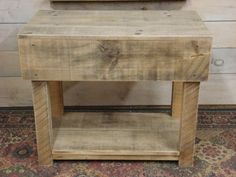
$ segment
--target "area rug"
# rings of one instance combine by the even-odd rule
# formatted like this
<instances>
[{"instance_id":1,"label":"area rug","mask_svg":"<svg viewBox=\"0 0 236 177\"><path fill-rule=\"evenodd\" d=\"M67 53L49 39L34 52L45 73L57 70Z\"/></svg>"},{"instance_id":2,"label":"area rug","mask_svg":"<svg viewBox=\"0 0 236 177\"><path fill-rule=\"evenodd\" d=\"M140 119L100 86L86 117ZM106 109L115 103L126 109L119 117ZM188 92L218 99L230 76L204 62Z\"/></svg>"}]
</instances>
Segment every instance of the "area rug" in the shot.
<instances>
[{"instance_id":1,"label":"area rug","mask_svg":"<svg viewBox=\"0 0 236 177\"><path fill-rule=\"evenodd\" d=\"M196 149L194 167L188 168L179 168L177 162L143 161L55 161L53 166L49 167L42 167L38 165L33 113L31 110L0 110L0 177L79 177L176 177L174 176L187 177L203 176L210 177L236 177L236 110L200 110L198 117L198 126L196 142Z\"/></svg>"}]
</instances>

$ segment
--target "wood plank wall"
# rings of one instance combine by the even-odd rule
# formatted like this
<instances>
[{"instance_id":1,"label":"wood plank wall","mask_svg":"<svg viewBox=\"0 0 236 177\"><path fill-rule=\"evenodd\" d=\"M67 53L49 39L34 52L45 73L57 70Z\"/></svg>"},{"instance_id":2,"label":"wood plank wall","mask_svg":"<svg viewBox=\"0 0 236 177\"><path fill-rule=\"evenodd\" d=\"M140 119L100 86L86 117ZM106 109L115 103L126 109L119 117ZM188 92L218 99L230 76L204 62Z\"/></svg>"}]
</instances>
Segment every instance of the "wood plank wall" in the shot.
<instances>
[{"instance_id":1,"label":"wood plank wall","mask_svg":"<svg viewBox=\"0 0 236 177\"><path fill-rule=\"evenodd\" d=\"M0 107L15 106L32 106L31 91L31 84L27 81L23 81L20 76L16 37L17 32L34 14L38 9L61 9L100 10L130 10L134 9L151 10L196 10L212 33L214 37L214 45L210 70L211 73L209 81L201 85L200 98L200 104L236 104L236 94L235 90L236 86L236 35L235 31L236 27L236 0L197 0L175 1L143 2L104 2L102 3L88 2L79 3L73 2L68 3L64 2L59 2L50 4L49 0L13 0L15 1L0 0ZM72 82L70 83L64 83L65 103L67 105L136 105L163 105L170 104L171 86L169 82L140 82L142 83L129 82L125 83L117 82L112 83L84 82L77 83Z\"/></svg>"}]
</instances>

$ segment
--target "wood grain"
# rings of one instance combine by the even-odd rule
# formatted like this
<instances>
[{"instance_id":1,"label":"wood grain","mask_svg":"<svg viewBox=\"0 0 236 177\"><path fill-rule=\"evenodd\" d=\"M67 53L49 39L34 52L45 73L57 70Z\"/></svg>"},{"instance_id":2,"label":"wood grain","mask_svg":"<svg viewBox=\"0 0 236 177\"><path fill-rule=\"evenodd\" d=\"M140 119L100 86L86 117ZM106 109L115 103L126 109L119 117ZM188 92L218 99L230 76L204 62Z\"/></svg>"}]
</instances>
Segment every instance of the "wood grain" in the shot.
<instances>
[{"instance_id":1,"label":"wood grain","mask_svg":"<svg viewBox=\"0 0 236 177\"><path fill-rule=\"evenodd\" d=\"M50 5L50 1L46 0L17 0L11 1L1 0L0 5L1 6L0 13L1 18L0 19L0 23L3 24L9 23L10 24L20 23L24 23L31 19L34 14L40 9L46 9L44 10L51 9Z\"/></svg>"},{"instance_id":2,"label":"wood grain","mask_svg":"<svg viewBox=\"0 0 236 177\"><path fill-rule=\"evenodd\" d=\"M230 49L225 48L227 49L213 49L212 56L211 64L210 69L210 73L215 74L232 74L236 73L236 69L235 71L236 65L235 59L236 57L236 49Z\"/></svg>"},{"instance_id":3,"label":"wood grain","mask_svg":"<svg viewBox=\"0 0 236 177\"><path fill-rule=\"evenodd\" d=\"M179 148L180 152L179 161L179 165L182 167L188 167L193 166L194 159L194 148L196 133L197 122L198 104L198 99L200 82L184 82L183 85L182 110L181 110L180 131L180 141Z\"/></svg>"},{"instance_id":4,"label":"wood grain","mask_svg":"<svg viewBox=\"0 0 236 177\"><path fill-rule=\"evenodd\" d=\"M48 81L49 90L50 94L51 106L52 117L58 119L59 119L63 116L64 110L63 93L62 82L58 81L50 81L49 83Z\"/></svg>"},{"instance_id":5,"label":"wood grain","mask_svg":"<svg viewBox=\"0 0 236 177\"><path fill-rule=\"evenodd\" d=\"M74 81L78 80L85 81L127 81L150 80L206 80L208 77L210 50L210 41L203 39L191 39L160 41L135 41L96 41L78 40L74 39L69 41L56 39L56 41L49 38L47 39L19 39L20 49L21 68L23 79L42 80L51 80ZM58 48L53 48L55 41ZM196 50L196 45L200 47Z\"/></svg>"},{"instance_id":6,"label":"wood grain","mask_svg":"<svg viewBox=\"0 0 236 177\"><path fill-rule=\"evenodd\" d=\"M58 159L112 159L141 160L141 158L148 160L152 160L156 159L163 160L169 159L176 160L178 156L178 137L179 121L171 118L171 117L165 114L151 113L118 113L113 112L99 113L80 113L70 112L65 114L61 121L60 127L54 127L54 137L53 158Z\"/></svg>"},{"instance_id":7,"label":"wood grain","mask_svg":"<svg viewBox=\"0 0 236 177\"><path fill-rule=\"evenodd\" d=\"M112 40L119 39L135 39L146 40L144 39L154 40L160 37L211 37L209 32L196 12L192 11L88 11L84 10L78 11L70 11L60 10L56 11L50 10L40 10L29 22L27 26L26 24L19 34L20 37L28 37L36 35L41 36L54 36L58 37L61 36L65 38L70 36L77 37L81 39L97 39L108 39Z\"/></svg>"},{"instance_id":8,"label":"wood grain","mask_svg":"<svg viewBox=\"0 0 236 177\"><path fill-rule=\"evenodd\" d=\"M40 165L51 165L52 163L52 133L51 112L50 97L49 95L47 82L32 82L33 96L33 103L34 109L35 121L36 133L37 143L38 161Z\"/></svg>"},{"instance_id":9,"label":"wood grain","mask_svg":"<svg viewBox=\"0 0 236 177\"><path fill-rule=\"evenodd\" d=\"M212 58L210 66L210 70L209 73L218 74L236 74L236 69L235 71L236 64L235 60L236 56L236 49L231 48L227 49L221 49L217 48L212 50ZM0 51L0 64L1 62L0 69L0 77L18 77L22 74L20 74L20 69L18 52L16 51Z\"/></svg>"},{"instance_id":10,"label":"wood grain","mask_svg":"<svg viewBox=\"0 0 236 177\"><path fill-rule=\"evenodd\" d=\"M20 23L27 22L38 10L47 9L56 9L66 10L64 9L73 10L109 10L196 10L204 21L221 21L225 20L228 21L232 20L236 20L236 6L234 0L221 1L223 0L200 0L172 1L168 1L134 2L87 2L55 2L50 4L50 0L39 0L35 1L29 0L15 0L13 1L1 1L1 5L0 16L1 16L0 23Z\"/></svg>"},{"instance_id":11,"label":"wood grain","mask_svg":"<svg viewBox=\"0 0 236 177\"><path fill-rule=\"evenodd\" d=\"M17 34L19 30L22 26L22 24L0 24L0 51L16 51L18 49L17 46Z\"/></svg>"},{"instance_id":12,"label":"wood grain","mask_svg":"<svg viewBox=\"0 0 236 177\"><path fill-rule=\"evenodd\" d=\"M205 22L204 24L208 27L210 32L212 33L214 41L213 42L213 47L218 49L219 48L227 48L236 48L236 37L234 33L234 29L236 28L236 22L232 21L227 21L229 22ZM17 46L17 34L19 30L22 26L22 24L0 24L0 51L15 51L18 49ZM220 34L224 34L223 36Z\"/></svg>"},{"instance_id":13,"label":"wood grain","mask_svg":"<svg viewBox=\"0 0 236 177\"><path fill-rule=\"evenodd\" d=\"M22 30L19 34L19 47L22 75L24 79L37 80L88 81L128 81L151 80L180 80L199 81L206 80L208 76L208 72L211 47L211 36L198 16L195 12L160 11L134 11L130 12L124 11L40 11ZM98 19L103 19L103 21L98 23Z\"/></svg>"},{"instance_id":14,"label":"wood grain","mask_svg":"<svg viewBox=\"0 0 236 177\"><path fill-rule=\"evenodd\" d=\"M182 115L181 116L182 112L182 108L183 96L183 82L172 82L172 96L171 105L172 117L180 119Z\"/></svg>"},{"instance_id":15,"label":"wood grain","mask_svg":"<svg viewBox=\"0 0 236 177\"><path fill-rule=\"evenodd\" d=\"M19 77L21 75L20 72L20 67L19 60L18 51L0 51L0 77L10 77L8 76L15 77Z\"/></svg>"},{"instance_id":16,"label":"wood grain","mask_svg":"<svg viewBox=\"0 0 236 177\"><path fill-rule=\"evenodd\" d=\"M73 10L194 10L198 12L201 17L204 21L224 21L236 20L236 9L235 0L220 1L222 0L185 0L186 1L180 0L172 1L168 0L162 1L151 1L145 2L145 0L142 2L105 2L107 1L102 2L56 2L52 3L53 9L58 10L66 10L64 9Z\"/></svg>"},{"instance_id":17,"label":"wood grain","mask_svg":"<svg viewBox=\"0 0 236 177\"><path fill-rule=\"evenodd\" d=\"M80 154L80 152L74 152L70 153L66 152L53 152L53 159L57 160L61 160L65 159L70 160L91 160L142 160L140 161L147 160L153 161L156 160L160 160L177 161L178 159L178 155L172 154L174 155L161 155L163 154L157 155L88 155Z\"/></svg>"},{"instance_id":18,"label":"wood grain","mask_svg":"<svg viewBox=\"0 0 236 177\"><path fill-rule=\"evenodd\" d=\"M236 42L235 44L236 37L236 33L232 32L231 29L236 27L236 22L234 21L229 23L227 22L220 22L222 23L217 22L217 23L212 22L204 23L211 32L213 36L215 36L213 40L214 45L212 45L216 48L236 48ZM226 35L221 35L223 34L228 34ZM227 25L227 29L226 27Z\"/></svg>"}]
</instances>

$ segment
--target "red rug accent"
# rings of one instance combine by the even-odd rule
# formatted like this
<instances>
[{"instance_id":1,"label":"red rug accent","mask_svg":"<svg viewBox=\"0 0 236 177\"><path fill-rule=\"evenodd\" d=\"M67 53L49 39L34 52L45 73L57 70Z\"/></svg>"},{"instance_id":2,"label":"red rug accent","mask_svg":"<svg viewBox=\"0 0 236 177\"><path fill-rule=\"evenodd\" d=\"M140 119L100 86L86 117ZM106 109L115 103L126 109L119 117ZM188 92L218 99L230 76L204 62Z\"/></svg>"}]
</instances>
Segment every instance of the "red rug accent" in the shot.
<instances>
[{"instance_id":1,"label":"red rug accent","mask_svg":"<svg viewBox=\"0 0 236 177\"><path fill-rule=\"evenodd\" d=\"M179 168L177 162L143 161L56 161L52 167L40 167L37 162L37 154L35 134L33 112L24 110L8 111L0 110L0 177L51 177L55 176L62 177L160 177L172 177L176 176L185 177L199 176L216 177L236 177L236 111L231 110L219 111L199 111L198 128L196 142L196 150L194 167L188 168Z\"/></svg>"}]
</instances>

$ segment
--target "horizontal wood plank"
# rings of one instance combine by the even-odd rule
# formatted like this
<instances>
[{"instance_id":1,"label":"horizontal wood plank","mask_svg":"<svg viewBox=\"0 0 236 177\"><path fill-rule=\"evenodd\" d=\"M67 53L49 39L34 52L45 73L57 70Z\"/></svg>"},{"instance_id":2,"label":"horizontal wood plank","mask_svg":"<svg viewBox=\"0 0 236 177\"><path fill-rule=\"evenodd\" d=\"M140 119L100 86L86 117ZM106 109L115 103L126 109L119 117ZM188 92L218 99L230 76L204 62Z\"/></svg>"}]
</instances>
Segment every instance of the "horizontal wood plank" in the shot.
<instances>
[{"instance_id":1,"label":"horizontal wood plank","mask_svg":"<svg viewBox=\"0 0 236 177\"><path fill-rule=\"evenodd\" d=\"M5 0L1 0L0 3L0 23L24 23L31 19L34 14L40 9L46 9L44 10L51 9L49 0Z\"/></svg>"},{"instance_id":2,"label":"horizontal wood plank","mask_svg":"<svg viewBox=\"0 0 236 177\"><path fill-rule=\"evenodd\" d=\"M118 113L113 112L107 113L69 113L65 113L58 128L56 125L53 129L54 139L53 154L58 155L66 159L71 159L71 154L75 154L74 159L80 159L80 155L85 156L114 156L123 156L126 160L126 156L130 161L130 156L139 155L148 156L152 155L157 156L175 156L174 160L178 156L179 120L173 119L168 114L158 113ZM66 157L68 153L70 157Z\"/></svg>"},{"instance_id":3,"label":"horizontal wood plank","mask_svg":"<svg viewBox=\"0 0 236 177\"><path fill-rule=\"evenodd\" d=\"M236 57L236 49L231 48L233 49L213 49L212 52L212 57L210 67L210 73L215 74L236 74L236 69L235 71L236 65L235 59ZM0 64L1 62L0 69L0 77L17 77L21 76L19 62L18 52L14 51L0 51Z\"/></svg>"},{"instance_id":4,"label":"horizontal wood plank","mask_svg":"<svg viewBox=\"0 0 236 177\"><path fill-rule=\"evenodd\" d=\"M18 52L16 51L0 51L0 77L17 77L21 76L20 71L19 59Z\"/></svg>"},{"instance_id":5,"label":"horizontal wood plank","mask_svg":"<svg viewBox=\"0 0 236 177\"><path fill-rule=\"evenodd\" d=\"M111 40L107 41L101 40L96 41L90 40L84 40L72 39L74 40L44 38L42 39L35 38L23 39L19 39L22 78L26 79L37 80L88 81L127 81L150 80L201 80L206 80L208 76L209 61L211 48L211 38L172 38L164 40L160 39L156 41L124 40L120 41ZM56 43L57 48L54 47Z\"/></svg>"},{"instance_id":6,"label":"horizontal wood plank","mask_svg":"<svg viewBox=\"0 0 236 177\"><path fill-rule=\"evenodd\" d=\"M32 16L40 9L48 10L51 9L57 9L88 10L113 10L111 9L120 10L196 10L200 15L203 20L207 21L211 20L215 21L230 20L236 20L236 5L234 0L224 0L226 1L218 0L198 0L174 1L140 2L111 2L113 3L105 2L100 3L98 2L55 2L50 5L50 0L27 0L21 1L23 0L5 1L0 2L1 9L0 10L0 23L24 23L31 19Z\"/></svg>"},{"instance_id":7,"label":"horizontal wood plank","mask_svg":"<svg viewBox=\"0 0 236 177\"><path fill-rule=\"evenodd\" d=\"M150 161L158 160L162 160L175 161L179 159L178 155L157 155L86 155L80 154L80 151L72 152L59 152L55 151L52 155L54 160L64 160L62 159L73 160L77 159L82 160L143 160L152 160Z\"/></svg>"},{"instance_id":8,"label":"horizontal wood plank","mask_svg":"<svg viewBox=\"0 0 236 177\"><path fill-rule=\"evenodd\" d=\"M159 81L157 82L139 82L141 83L129 82L124 83L118 82L110 82L112 83L104 82L78 82L80 83L72 82L64 83L64 102L66 106L95 105L167 105L171 103L171 82ZM236 74L210 74L209 81L201 84L199 104L236 104L235 88L236 88ZM19 106L32 106L31 84L27 81L22 80L20 77L0 77L0 107Z\"/></svg>"},{"instance_id":9,"label":"horizontal wood plank","mask_svg":"<svg viewBox=\"0 0 236 177\"><path fill-rule=\"evenodd\" d=\"M236 48L236 38L235 34L234 29L236 29L236 22L206 22L205 24L213 35L213 47L216 48ZM17 43L17 34L19 30L22 26L22 24L0 24L0 51L14 51L18 50Z\"/></svg>"},{"instance_id":10,"label":"horizontal wood plank","mask_svg":"<svg viewBox=\"0 0 236 177\"><path fill-rule=\"evenodd\" d=\"M23 24L0 24L0 51L16 51L18 49L17 46L17 34L22 25Z\"/></svg>"},{"instance_id":11,"label":"horizontal wood plank","mask_svg":"<svg viewBox=\"0 0 236 177\"><path fill-rule=\"evenodd\" d=\"M213 35L213 47L218 48L236 48L236 33L231 30L236 29L236 22L206 22L205 24L209 30L210 30Z\"/></svg>"},{"instance_id":12,"label":"horizontal wood plank","mask_svg":"<svg viewBox=\"0 0 236 177\"><path fill-rule=\"evenodd\" d=\"M20 77L0 77L0 107L6 107L13 106L11 107L18 106L32 106L32 95L31 84L29 81L25 81Z\"/></svg>"},{"instance_id":13,"label":"horizontal wood plank","mask_svg":"<svg viewBox=\"0 0 236 177\"><path fill-rule=\"evenodd\" d=\"M154 40L160 37L209 37L210 33L206 28L199 16L195 11L129 11L105 11L73 10L69 11L65 10L40 10L35 15L23 28L19 33L19 37L32 37L47 36L68 38L71 37L77 37L81 39L108 39L112 40L121 39L134 39L146 40L144 39ZM136 34L138 30L139 34Z\"/></svg>"},{"instance_id":14,"label":"horizontal wood plank","mask_svg":"<svg viewBox=\"0 0 236 177\"><path fill-rule=\"evenodd\" d=\"M212 56L212 58L210 68L210 73L217 74L235 74L236 72L236 59L235 61L236 55L236 49L232 49L228 48L230 49L213 49Z\"/></svg>"},{"instance_id":15,"label":"horizontal wood plank","mask_svg":"<svg viewBox=\"0 0 236 177\"><path fill-rule=\"evenodd\" d=\"M236 57L236 49L231 48L227 49L228 48L224 49L213 49L212 52L212 57L210 67L210 71L208 72L215 74L236 74L236 69L235 71L236 65L235 59ZM19 62L18 52L14 51L0 51L0 64L1 62L0 69L0 77L17 77L21 76Z\"/></svg>"},{"instance_id":16,"label":"horizontal wood plank","mask_svg":"<svg viewBox=\"0 0 236 177\"><path fill-rule=\"evenodd\" d=\"M154 1L144 2L111 2L113 3L105 2L100 3L98 2L54 2L52 5L53 8L63 10L63 9L78 10L196 10L204 21L211 21L209 20L215 21L220 20L218 21L227 20L236 20L236 5L234 0L228 0L224 1L218 0L201 0L171 1L160 1L152 2Z\"/></svg>"}]
</instances>

